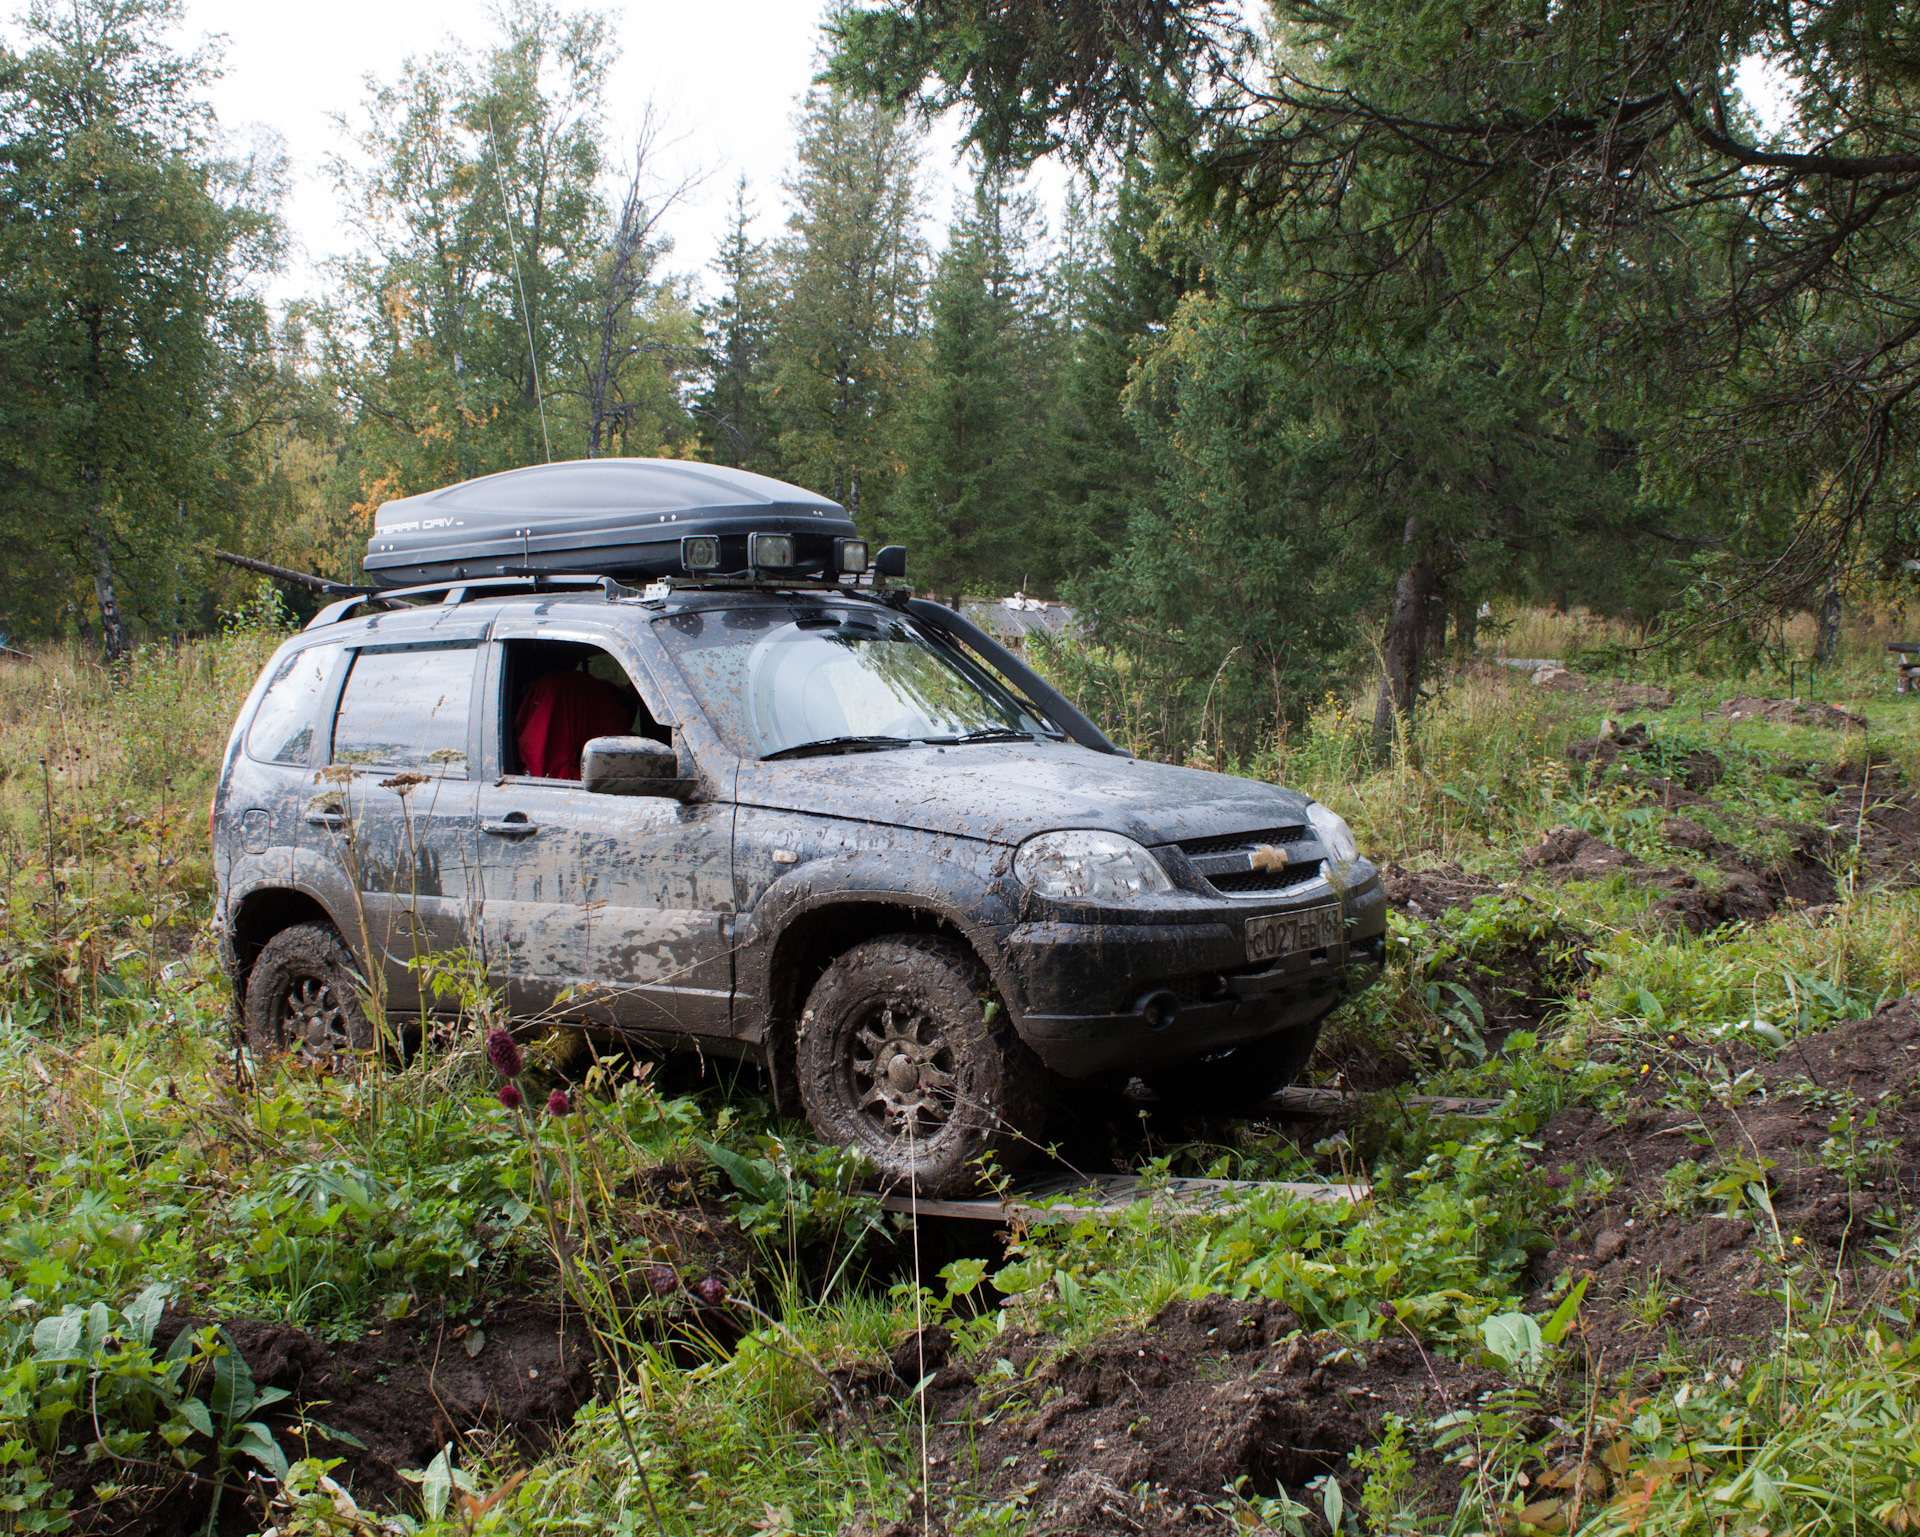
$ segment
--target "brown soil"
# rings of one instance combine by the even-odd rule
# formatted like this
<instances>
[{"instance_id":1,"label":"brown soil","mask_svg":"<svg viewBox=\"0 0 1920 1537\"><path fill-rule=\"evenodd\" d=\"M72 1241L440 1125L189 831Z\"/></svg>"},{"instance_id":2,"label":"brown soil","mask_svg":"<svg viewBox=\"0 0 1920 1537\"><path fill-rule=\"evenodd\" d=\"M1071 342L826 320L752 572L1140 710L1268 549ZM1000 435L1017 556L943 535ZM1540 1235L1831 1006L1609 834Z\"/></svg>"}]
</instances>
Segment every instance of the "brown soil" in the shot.
<instances>
[{"instance_id":1,"label":"brown soil","mask_svg":"<svg viewBox=\"0 0 1920 1537\"><path fill-rule=\"evenodd\" d=\"M413 1488L398 1476L401 1469L423 1469L450 1439L470 1451L504 1442L532 1456L547 1448L593 1391L589 1338L579 1321L522 1301L488 1309L478 1318L485 1344L472 1356L466 1348L473 1326L463 1319L388 1323L349 1343L330 1343L294 1325L262 1321L232 1321L225 1330L261 1387L283 1387L291 1396L263 1415L289 1459L308 1454L346 1459L332 1475L366 1509L409 1508ZM93 1496L99 1468L75 1464L66 1483L75 1490L74 1532L122 1537L171 1537L203 1530L211 1495L204 1482L191 1481L144 1489L133 1488L105 1503ZM253 1532L267 1524L244 1476L251 1464L242 1457L222 1499L222 1533ZM156 1334L156 1350L164 1350L183 1329L207 1322L168 1313ZM299 1429L302 1414L309 1429L304 1447ZM212 1450L195 1436L188 1449Z\"/></svg>"},{"instance_id":2,"label":"brown soil","mask_svg":"<svg viewBox=\"0 0 1920 1537\"><path fill-rule=\"evenodd\" d=\"M1261 1300L1238 1302L1218 1296L1171 1304L1144 1329L1065 1353L1044 1336L1008 1335L971 1361L949 1362L946 1330L927 1331L924 1368L938 1372L928 1390L928 1451L936 1510L956 1488L975 1498L1027 1500L1032 1534L1186 1533L1244 1476L1256 1494L1271 1496L1280 1488L1318 1509L1306 1482L1332 1472L1355 1501L1361 1481L1347 1461L1352 1450L1378 1440L1387 1412L1426 1424L1453 1408L1470 1406L1501 1379L1423 1352L1405 1337L1357 1346L1336 1335L1305 1335L1289 1309ZM907 1394L922 1375L921 1341L910 1335L888 1363L839 1372L832 1401L860 1415L864 1401ZM1414 1474L1430 1514L1451 1512L1460 1475L1425 1453Z\"/></svg>"},{"instance_id":3,"label":"brown soil","mask_svg":"<svg viewBox=\"0 0 1920 1537\"><path fill-rule=\"evenodd\" d=\"M1631 683L1615 679L1607 687L1610 705L1623 710L1643 709L1662 710L1672 707L1673 699L1671 691L1656 685Z\"/></svg>"},{"instance_id":4,"label":"brown soil","mask_svg":"<svg viewBox=\"0 0 1920 1537\"><path fill-rule=\"evenodd\" d=\"M1685 791L1698 795L1719 783L1724 773L1724 765L1716 755L1704 749L1696 749L1677 757L1664 753L1663 744L1655 742L1645 722L1636 722L1623 729L1604 732L1595 738L1569 744L1566 755L1570 761L1592 765L1597 770L1620 766L1626 773L1629 766L1620 764L1622 758L1654 757L1658 762L1663 756Z\"/></svg>"},{"instance_id":5,"label":"brown soil","mask_svg":"<svg viewBox=\"0 0 1920 1537\"><path fill-rule=\"evenodd\" d=\"M1585 936L1569 929L1495 956L1453 957L1441 966L1439 980L1464 985L1479 1003L1490 1037L1495 1043L1511 1030L1536 1026L1577 984L1586 967L1580 955ZM1449 863L1416 872L1391 863L1383 870L1383 884L1389 905L1422 920L1442 920L1447 912L1468 908L1475 899L1499 889L1492 881L1464 870L1458 863ZM1338 1053L1338 1040L1323 1048L1321 1057L1331 1060L1337 1056L1346 1084L1370 1091L1404 1081L1406 1074L1368 1074L1352 1057L1354 1052Z\"/></svg>"},{"instance_id":6,"label":"brown soil","mask_svg":"<svg viewBox=\"0 0 1920 1537\"><path fill-rule=\"evenodd\" d=\"M1544 878L1556 880L1595 880L1625 871L1640 885L1662 892L1651 911L1675 925L1701 934L1730 922L1765 919L1783 908L1808 906L1832 901L1836 891L1826 862L1830 845L1822 829L1792 826L1793 848L1783 867L1756 870L1733 846L1720 842L1702 824L1683 817L1669 817L1662 828L1668 842L1709 859L1717 868L1717 877L1705 882L1696 872L1682 868L1650 869L1643 861L1583 831L1563 826L1543 834L1540 844L1523 856L1523 864Z\"/></svg>"},{"instance_id":7,"label":"brown soil","mask_svg":"<svg viewBox=\"0 0 1920 1537\"><path fill-rule=\"evenodd\" d=\"M1837 1311L1854 1312L1869 1304L1876 1272L1856 1266L1880 1230L1875 1211L1907 1213L1920 1201L1920 995L1795 1042L1773 1060L1745 1045L1676 1043L1671 1053L1652 1062L1612 1120L1584 1106L1562 1110L1542 1129L1539 1162L1558 1183L1599 1165L1617 1179L1607 1196L1568 1214L1553 1251L1535 1267L1543 1281L1562 1272L1591 1275L1588 1342L1615 1367L1655 1356L1672 1330L1695 1355L1749 1355L1784 1324L1782 1305L1766 1293L1778 1286L1781 1244L1806 1296L1824 1309L1829 1285L1838 1288ZM1765 1173L1777 1228L1742 1190L1712 1197L1705 1190L1740 1160L1770 1163ZM1851 1094L1858 1125L1869 1111L1878 1121L1852 1148L1832 1130ZM1736 1082L1750 1068L1754 1076L1736 1097L1713 1098L1710 1085ZM1690 1161L1704 1172L1696 1179L1680 1166Z\"/></svg>"},{"instance_id":8,"label":"brown soil","mask_svg":"<svg viewBox=\"0 0 1920 1537\"><path fill-rule=\"evenodd\" d=\"M1910 886L1920 882L1920 801L1900 787L1899 772L1890 766L1876 765L1862 773L1856 769L1839 780L1829 780L1822 786L1832 797L1828 810L1829 821L1841 829L1834 836L1842 846L1852 845L1857 837L1868 882Z\"/></svg>"},{"instance_id":9,"label":"brown soil","mask_svg":"<svg viewBox=\"0 0 1920 1537\"><path fill-rule=\"evenodd\" d=\"M1396 863L1388 863L1381 872L1383 887L1389 906L1423 919L1430 919L1450 909L1469 907L1475 898L1496 889L1495 882L1468 872L1455 861L1426 869L1411 870Z\"/></svg>"},{"instance_id":10,"label":"brown soil","mask_svg":"<svg viewBox=\"0 0 1920 1537\"><path fill-rule=\"evenodd\" d=\"M1744 696L1738 696L1725 702L1718 713L1732 720L1760 719L1779 724L1823 727L1833 729L1866 729L1868 723L1863 717L1823 702Z\"/></svg>"}]
</instances>

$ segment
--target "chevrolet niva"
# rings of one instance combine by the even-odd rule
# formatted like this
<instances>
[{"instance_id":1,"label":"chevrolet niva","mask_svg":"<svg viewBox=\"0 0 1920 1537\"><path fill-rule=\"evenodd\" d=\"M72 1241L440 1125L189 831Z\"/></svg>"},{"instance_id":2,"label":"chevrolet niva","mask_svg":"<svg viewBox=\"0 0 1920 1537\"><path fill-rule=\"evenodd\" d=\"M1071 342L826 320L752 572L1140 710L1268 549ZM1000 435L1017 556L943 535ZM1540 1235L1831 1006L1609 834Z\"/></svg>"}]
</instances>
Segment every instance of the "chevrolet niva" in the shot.
<instances>
[{"instance_id":1,"label":"chevrolet niva","mask_svg":"<svg viewBox=\"0 0 1920 1537\"><path fill-rule=\"evenodd\" d=\"M899 587L904 551L869 551L838 504L748 472L674 461L603 460L524 468L386 504L377 515L366 567L391 588L351 590L275 653L239 713L212 806L218 934L252 1049L329 1055L373 1046L372 998L396 1021L428 1019L440 1001L418 960L466 949L519 1021L556 1020L761 1063L782 1103L927 1197L969 1188L985 1155L1012 1168L1041 1136L1048 1101L1090 1080L1130 1078L1225 1109L1253 1104L1291 1080L1310 1057L1324 1014L1378 972L1386 911L1378 877L1338 815L1290 789L1128 756L1026 663L960 614Z\"/></svg>"}]
</instances>

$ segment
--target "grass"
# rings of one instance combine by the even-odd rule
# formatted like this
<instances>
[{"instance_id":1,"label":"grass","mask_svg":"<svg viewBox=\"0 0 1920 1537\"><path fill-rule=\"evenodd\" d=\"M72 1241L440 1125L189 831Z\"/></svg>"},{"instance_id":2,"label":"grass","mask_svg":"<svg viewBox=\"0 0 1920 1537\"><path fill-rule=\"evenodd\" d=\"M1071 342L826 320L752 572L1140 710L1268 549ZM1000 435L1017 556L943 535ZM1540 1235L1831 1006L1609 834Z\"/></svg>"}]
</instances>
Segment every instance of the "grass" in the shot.
<instances>
[{"instance_id":1,"label":"grass","mask_svg":"<svg viewBox=\"0 0 1920 1537\"><path fill-rule=\"evenodd\" d=\"M340 1501L352 1457L275 1419L271 1453L219 1406L230 1343L189 1329L174 1354L153 1346L155 1297L198 1320L273 1319L343 1339L385 1321L465 1315L499 1297L560 1300L591 1319L603 1392L542 1452L484 1435L422 1469L406 1522L421 1531L840 1532L856 1521L905 1517L917 1478L916 1416L889 1401L850 1417L836 1409L830 1373L887 1354L918 1319L947 1320L977 1349L1011 1329L1037 1330L1065 1351L1195 1295L1266 1296L1355 1341L1411 1330L1428 1349L1485 1362L1489 1325L1522 1309L1535 1283L1527 1261L1569 1200L1531 1162L1540 1125L1564 1104L1606 1105L1637 1062L1666 1051L1677 1092L1715 1093L1701 1058L1665 1044L1763 1021L1783 1038L1828 1027L1920 986L1920 894L1853 879L1822 923L1791 914L1698 937L1666 928L1630 879L1542 884L1522 859L1547 828L1578 825L1658 866L1715 867L1674 847L1642 789L1566 759L1607 718L1649 720L1662 763L1711 750L1726 771L1693 818L1764 865L1792 852L1781 827L1825 814L1815 780L1882 762L1920 773L1920 702L1891 698L1877 633L1856 632L1818 693L1868 713L1866 734L1729 719L1714 712L1734 694L1785 692L1769 677L1674 678L1671 710L1622 714L1603 693L1560 693L1478 667L1452 673L1385 767L1370 762L1370 696L1330 696L1239 771L1305 788L1351 818L1366 848L1413 868L1456 863L1495 886L1473 905L1421 919L1396 914L1388 973L1342 1026L1418 1067L1412 1089L1492 1095L1504 1108L1488 1123L1411 1114L1383 1099L1363 1122L1318 1146L1243 1124L1162 1154L1149 1171L1372 1179L1376 1197L1356 1212L1262 1199L1235 1213L1168 1223L1141 1205L1117 1222L1033 1227L1001 1262L908 1283L879 1212L848 1193L853 1173L749 1095L674 1088L613 1058L574 1090L576 1115L527 1117L500 1104L481 1009L403 1071L367 1061L333 1075L236 1053L229 1002L204 935L211 885L201 820L229 722L277 636L264 608L218 639L141 653L118 680L71 652L0 669L0 1185L0 1531L56 1531L107 1490L214 1481L283 1534L361 1531ZM1678 1348L1632 1385L1592 1372L1568 1342L1511 1367L1508 1397L1479 1407L1467 1442L1439 1423L1408 1424L1353 1473L1354 1503L1378 1531L1524 1530L1487 1503L1524 1511L1580 1446L1539 1430L1546 1401L1590 1443L1623 1447L1577 1515L1583 1532L1902 1531L1920 1520L1912 1239L1880 1229L1873 1310L1834 1315L1813 1269L1782 1260L1763 1284L1793 1293L1799 1326L1752 1361L1703 1361ZM1481 998L1516 958L1551 954L1565 992L1536 1026L1493 1039ZM1520 612L1482 651L1557 657L1629 635L1595 622ZM1886 1170L1898 1157L1862 1106L1836 1101L1829 1162ZM1477 1459L1457 1510L1422 1515L1408 1450ZM1325 1529L1320 1493L1221 1500L1244 1529ZM979 1489L931 1513L950 1531L1020 1531L1028 1518ZM1674 1219L1717 1200L1712 1164L1670 1176L1655 1214ZM1634 1301L1640 1333L1657 1351L1678 1277L1649 1278ZM706 1247L665 1189L684 1175L733 1247ZM721 1281L730 1302L696 1307L691 1287Z\"/></svg>"}]
</instances>

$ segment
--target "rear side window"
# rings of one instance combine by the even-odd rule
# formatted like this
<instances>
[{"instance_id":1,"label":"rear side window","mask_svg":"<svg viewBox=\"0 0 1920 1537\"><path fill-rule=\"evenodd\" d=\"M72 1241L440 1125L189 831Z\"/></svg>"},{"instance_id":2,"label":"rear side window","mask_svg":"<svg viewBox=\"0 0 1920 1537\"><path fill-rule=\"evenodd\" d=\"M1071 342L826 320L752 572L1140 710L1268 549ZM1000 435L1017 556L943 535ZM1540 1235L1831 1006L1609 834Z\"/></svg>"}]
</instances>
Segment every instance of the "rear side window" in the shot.
<instances>
[{"instance_id":1,"label":"rear side window","mask_svg":"<svg viewBox=\"0 0 1920 1537\"><path fill-rule=\"evenodd\" d=\"M342 650L337 644L308 647L284 659L274 674L247 733L247 754L262 762L304 766L310 762L321 700Z\"/></svg>"},{"instance_id":2,"label":"rear side window","mask_svg":"<svg viewBox=\"0 0 1920 1537\"><path fill-rule=\"evenodd\" d=\"M470 647L358 652L343 691L333 733L333 762L438 771L466 777L469 709L478 648Z\"/></svg>"}]
</instances>

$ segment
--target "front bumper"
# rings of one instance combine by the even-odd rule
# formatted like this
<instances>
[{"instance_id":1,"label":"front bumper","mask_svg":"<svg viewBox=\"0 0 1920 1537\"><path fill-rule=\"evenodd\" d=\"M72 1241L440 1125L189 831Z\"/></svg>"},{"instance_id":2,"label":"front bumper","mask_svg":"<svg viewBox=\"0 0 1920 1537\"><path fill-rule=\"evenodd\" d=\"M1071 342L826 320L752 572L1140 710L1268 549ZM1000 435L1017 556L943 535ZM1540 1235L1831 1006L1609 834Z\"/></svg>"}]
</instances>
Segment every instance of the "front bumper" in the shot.
<instances>
[{"instance_id":1,"label":"front bumper","mask_svg":"<svg viewBox=\"0 0 1920 1537\"><path fill-rule=\"evenodd\" d=\"M1346 995L1371 985L1384 957L1385 899L1375 875L1345 892L1345 939L1335 947L1249 962L1244 935L1246 919L1334 900L1331 893L1280 903L1237 903L1197 921L1174 924L1101 924L1051 921L1020 924L1004 936L1007 957L1024 995L1016 1020L1023 1038L1050 1070L1069 1078L1159 1065L1246 1043L1315 1020Z\"/></svg>"}]
</instances>

